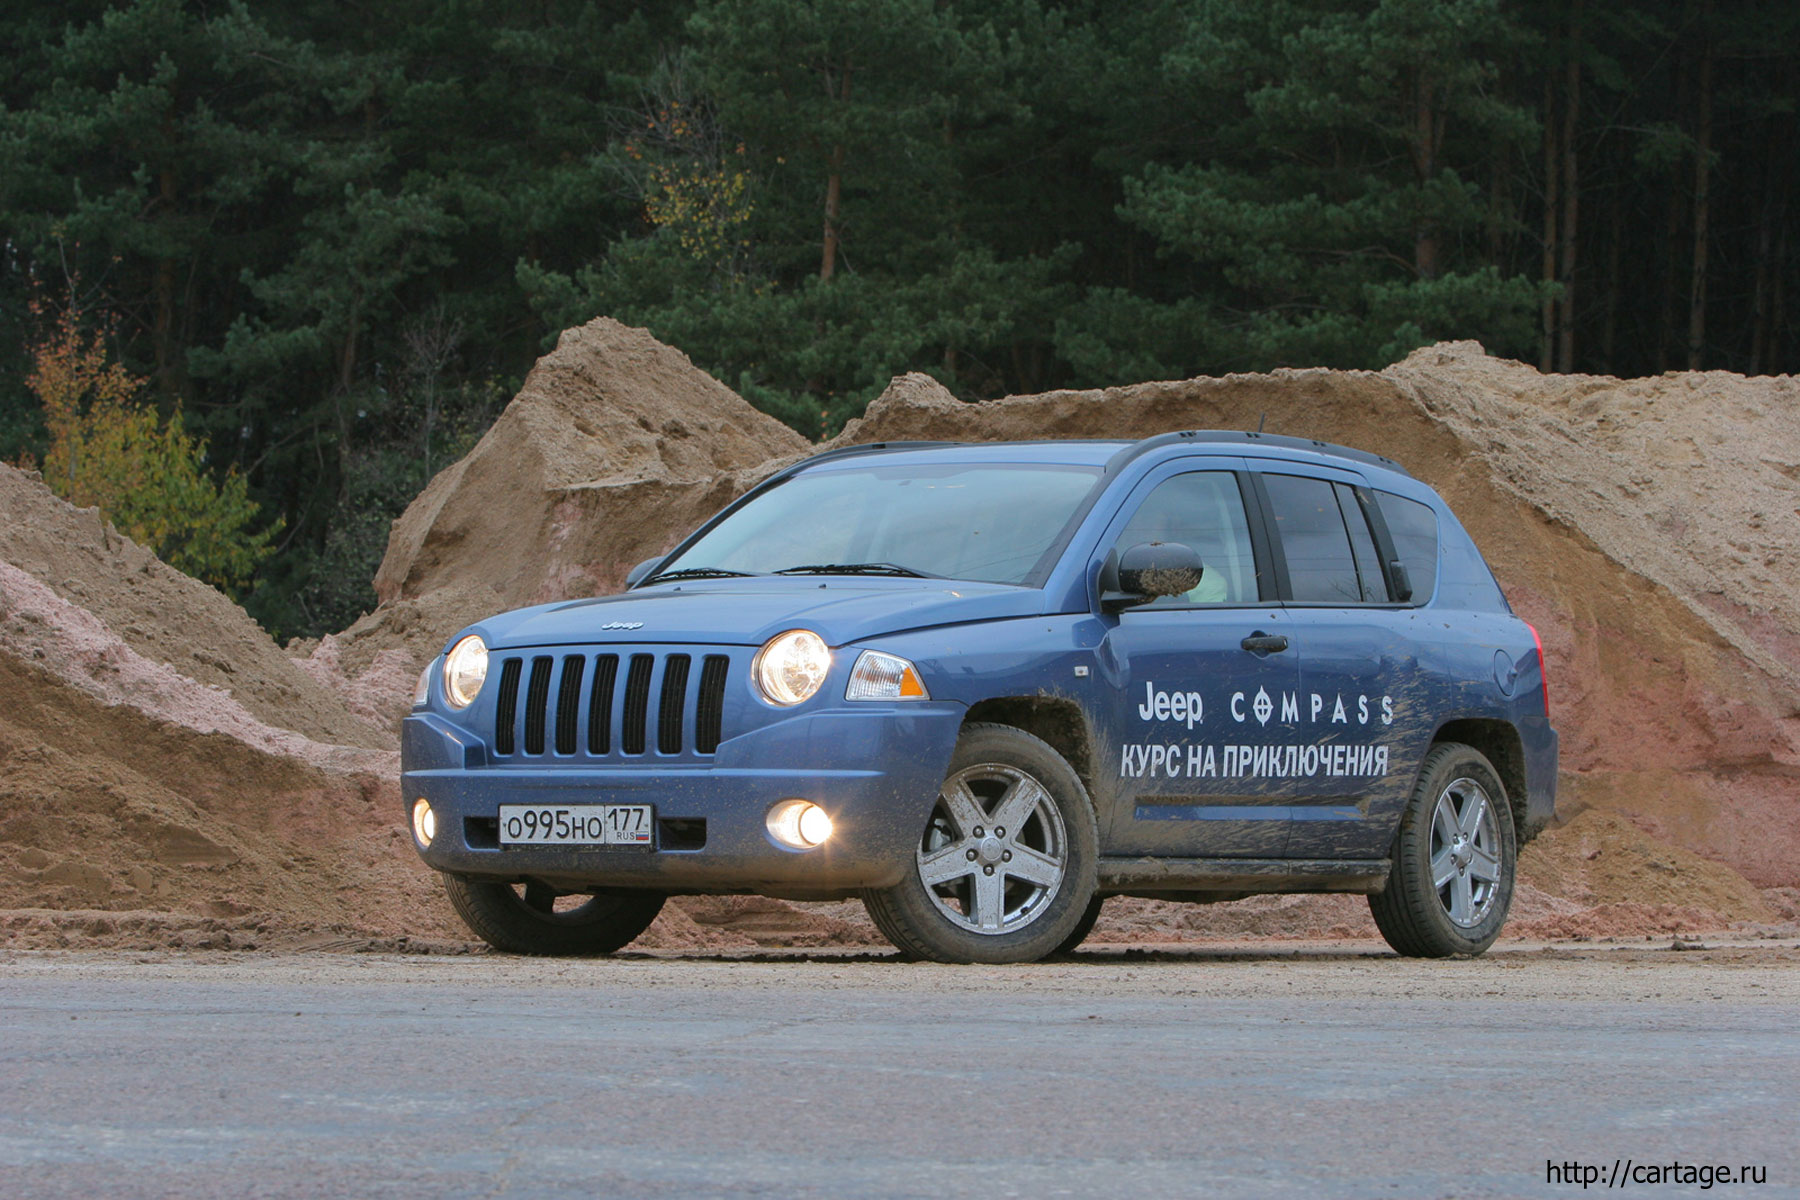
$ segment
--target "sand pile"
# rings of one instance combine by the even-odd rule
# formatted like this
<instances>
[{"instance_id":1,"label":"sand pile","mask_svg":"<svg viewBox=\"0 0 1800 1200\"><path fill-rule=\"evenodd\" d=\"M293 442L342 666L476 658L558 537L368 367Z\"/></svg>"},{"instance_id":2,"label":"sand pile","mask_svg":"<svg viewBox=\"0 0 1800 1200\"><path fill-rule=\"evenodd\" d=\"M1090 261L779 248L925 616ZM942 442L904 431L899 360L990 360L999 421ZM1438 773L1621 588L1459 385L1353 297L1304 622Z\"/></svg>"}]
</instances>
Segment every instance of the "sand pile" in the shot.
<instances>
[{"instance_id":1,"label":"sand pile","mask_svg":"<svg viewBox=\"0 0 1800 1200\"><path fill-rule=\"evenodd\" d=\"M0 648L50 663L52 671L91 684L130 690L139 683L118 665L124 656L168 670L204 690L228 696L253 719L321 742L374 748L394 746L393 738L349 714L339 698L288 658L247 614L224 595L170 567L102 522L94 509L78 509L59 499L34 476L0 463L0 563L13 569L0 579L0 619L8 623ZM61 603L31 599L31 615L7 615L25 600L19 586L29 578Z\"/></svg>"},{"instance_id":2,"label":"sand pile","mask_svg":"<svg viewBox=\"0 0 1800 1200\"><path fill-rule=\"evenodd\" d=\"M1255 428L1378 449L1442 492L1469 528L1519 611L1545 636L1554 714L1563 735L1563 810L1595 805L1630 814L1658 837L1732 866L1762 887L1800 885L1800 685L1792 631L1800 629L1799 490L1800 388L1793 379L1749 379L1718 372L1629 381L1540 374L1530 367L1489 358L1472 342L1425 348L1382 373L1297 370L1019 397L964 405L925 375L900 378L837 443L900 439L995 440L1047 437L1135 437L1180 428Z\"/></svg>"},{"instance_id":3,"label":"sand pile","mask_svg":"<svg viewBox=\"0 0 1800 1200\"><path fill-rule=\"evenodd\" d=\"M0 697L0 896L2 944L242 945L291 943L295 938L462 935L399 827L398 760L393 734L357 718L340 698L287 656L228 598L172 569L23 473L0 466Z\"/></svg>"},{"instance_id":4,"label":"sand pile","mask_svg":"<svg viewBox=\"0 0 1800 1200\"><path fill-rule=\"evenodd\" d=\"M375 585L382 607L342 637L342 659L361 671L378 650L402 645L421 662L458 626L494 611L552 600L616 592L632 564L669 548L673 541L749 485L733 474L810 448L803 437L757 410L675 350L639 329L603 317L563 333L556 348L537 363L517 396L469 455L437 475L395 524Z\"/></svg>"},{"instance_id":5,"label":"sand pile","mask_svg":"<svg viewBox=\"0 0 1800 1200\"><path fill-rule=\"evenodd\" d=\"M927 375L903 376L831 445L902 439L984 440L1142 436L1182 428L1257 428L1381 449L1441 491L1465 520L1517 607L1545 636L1555 716L1564 735L1563 813L1594 807L1629 815L1631 836L1679 845L1767 887L1800 887L1800 822L1793 821L1800 756L1800 599L1796 599L1796 480L1800 475L1800 389L1793 380L1690 373L1636 381L1542 375L1529 367L1488 357L1472 342L1426 348L1383 372L1293 370L961 403ZM376 648L405 646L418 657L468 618L512 604L580 596L611 587L635 559L654 552L791 456L799 443L783 429L761 466L740 437L710 467L666 428L758 427L737 397L643 334L603 321L570 333L533 376L528 413L490 447L478 472L460 464L443 474L398 525L380 576L384 607L346 635L347 657L371 665ZM1364 927L1358 900L1284 898L1179 912L1197 930ZM1647 897L1597 901L1573 885L1554 892L1526 881L1520 907L1545 918L1608 903L1679 904ZM532 486L516 489L504 468L528 434L549 444L522 454ZM655 365L653 389L609 372L628 357ZM1756 919L1736 903L1700 907L1724 920Z\"/></svg>"},{"instance_id":6,"label":"sand pile","mask_svg":"<svg viewBox=\"0 0 1800 1200\"><path fill-rule=\"evenodd\" d=\"M0 710L0 906L4 945L468 944L400 827L392 730L420 666L460 624L505 607L597 593L807 445L645 333L603 319L566 334L474 452L438 476L396 525L378 580L383 606L344 634L282 655L229 600L168 568L20 473L0 468L0 687L21 700ZM1713 374L1630 381L1548 376L1456 343L1423 350L1384 372L1283 371L961 404L927 376L904 376L838 440L1136 437L1178 428L1257 428L1381 449L1442 491L1470 527L1519 610L1543 631L1564 747L1563 813L1576 818L1526 849L1514 933L1595 937L1793 919L1800 900L1800 824L1793 820L1800 765L1800 611L1794 558L1800 452L1795 382ZM1371 935L1360 897L1268 897L1204 908L1115 899L1100 922L1099 939ZM686 897L671 904L642 943L652 948L879 943L857 906Z\"/></svg>"}]
</instances>

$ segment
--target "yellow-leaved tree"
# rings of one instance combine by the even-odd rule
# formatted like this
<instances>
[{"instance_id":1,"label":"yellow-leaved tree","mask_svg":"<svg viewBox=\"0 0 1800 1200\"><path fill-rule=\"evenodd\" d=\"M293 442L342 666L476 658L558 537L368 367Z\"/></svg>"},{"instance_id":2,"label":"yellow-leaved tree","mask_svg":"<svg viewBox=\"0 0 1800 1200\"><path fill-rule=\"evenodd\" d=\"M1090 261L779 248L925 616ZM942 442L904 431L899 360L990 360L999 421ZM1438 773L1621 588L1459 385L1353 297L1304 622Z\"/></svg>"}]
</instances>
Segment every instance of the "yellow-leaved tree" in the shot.
<instances>
[{"instance_id":1,"label":"yellow-leaved tree","mask_svg":"<svg viewBox=\"0 0 1800 1200\"><path fill-rule=\"evenodd\" d=\"M30 306L44 332L29 348L33 367L25 382L42 403L50 441L41 468L45 481L57 494L79 506L94 506L123 534L155 551L166 563L232 594L270 552L279 524L259 530L251 528L259 506L248 498L246 480L232 467L217 484L205 468L207 442L186 433L179 405L165 423L153 405L139 401L145 384L109 356L105 345L110 325L83 323L72 305L50 322L44 304Z\"/></svg>"}]
</instances>

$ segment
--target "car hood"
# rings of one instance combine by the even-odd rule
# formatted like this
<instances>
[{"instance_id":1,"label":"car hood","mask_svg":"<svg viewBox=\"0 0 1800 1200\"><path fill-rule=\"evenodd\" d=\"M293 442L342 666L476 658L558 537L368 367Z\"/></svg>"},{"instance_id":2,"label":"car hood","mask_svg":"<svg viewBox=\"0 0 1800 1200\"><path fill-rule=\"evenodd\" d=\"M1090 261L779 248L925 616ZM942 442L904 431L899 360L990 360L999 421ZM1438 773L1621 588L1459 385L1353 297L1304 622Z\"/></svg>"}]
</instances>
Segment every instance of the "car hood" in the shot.
<instances>
[{"instance_id":1,"label":"car hood","mask_svg":"<svg viewBox=\"0 0 1800 1200\"><path fill-rule=\"evenodd\" d=\"M618 595L538 606L498 615L470 626L494 649L601 643L683 643L760 645L779 632L802 626L816 632L834 647L874 636L941 625L1028 616L1043 612L1044 594L1036 589L959 581L804 577L691 582L656 586Z\"/></svg>"}]
</instances>

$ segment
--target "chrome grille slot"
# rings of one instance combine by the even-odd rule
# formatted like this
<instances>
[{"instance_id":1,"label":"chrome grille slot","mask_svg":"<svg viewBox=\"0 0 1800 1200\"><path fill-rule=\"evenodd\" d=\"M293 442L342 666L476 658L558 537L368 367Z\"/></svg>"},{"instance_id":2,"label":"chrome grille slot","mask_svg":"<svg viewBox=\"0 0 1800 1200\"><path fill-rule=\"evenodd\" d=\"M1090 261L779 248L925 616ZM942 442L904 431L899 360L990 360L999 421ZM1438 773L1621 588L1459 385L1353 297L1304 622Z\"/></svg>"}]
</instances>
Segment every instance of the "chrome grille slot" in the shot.
<instances>
[{"instance_id":1,"label":"chrome grille slot","mask_svg":"<svg viewBox=\"0 0 1800 1200\"><path fill-rule=\"evenodd\" d=\"M728 654L707 654L697 664L691 653L641 650L627 653L513 655L500 660L491 752L496 758L531 759L552 753L561 758L605 758L617 755L712 755L722 741L726 689L731 667Z\"/></svg>"},{"instance_id":2,"label":"chrome grille slot","mask_svg":"<svg viewBox=\"0 0 1800 1200\"><path fill-rule=\"evenodd\" d=\"M546 730L546 714L551 672L554 660L548 656L538 656L533 659L531 673L528 685L525 711L524 752L531 755L544 754Z\"/></svg>"},{"instance_id":3,"label":"chrome grille slot","mask_svg":"<svg viewBox=\"0 0 1800 1200\"><path fill-rule=\"evenodd\" d=\"M671 654L665 661L658 715L658 729L657 744L659 752L666 755L680 754L682 747L682 726L685 707L687 684L691 659L688 654Z\"/></svg>"},{"instance_id":4,"label":"chrome grille slot","mask_svg":"<svg viewBox=\"0 0 1800 1200\"><path fill-rule=\"evenodd\" d=\"M695 750L702 754L714 754L721 739L724 693L729 669L729 658L723 655L707 655L703 662L696 713Z\"/></svg>"},{"instance_id":5,"label":"chrome grille slot","mask_svg":"<svg viewBox=\"0 0 1800 1200\"><path fill-rule=\"evenodd\" d=\"M504 660L497 700L495 742L495 752L500 755L512 755L515 750L515 727L518 693L521 671L521 660L516 657Z\"/></svg>"},{"instance_id":6,"label":"chrome grille slot","mask_svg":"<svg viewBox=\"0 0 1800 1200\"><path fill-rule=\"evenodd\" d=\"M572 655L564 657L558 696L555 748L558 755L574 755L578 747L578 719L582 684L586 661L585 656Z\"/></svg>"},{"instance_id":7,"label":"chrome grille slot","mask_svg":"<svg viewBox=\"0 0 1800 1200\"><path fill-rule=\"evenodd\" d=\"M649 702L650 683L655 660L651 654L636 654L631 657L625 691L621 744L622 752L629 755L643 755L647 743L646 732Z\"/></svg>"},{"instance_id":8,"label":"chrome grille slot","mask_svg":"<svg viewBox=\"0 0 1800 1200\"><path fill-rule=\"evenodd\" d=\"M612 718L615 686L619 662L618 654L602 654L596 658L596 668L589 701L588 740L588 751L590 755L602 756L610 753Z\"/></svg>"}]
</instances>

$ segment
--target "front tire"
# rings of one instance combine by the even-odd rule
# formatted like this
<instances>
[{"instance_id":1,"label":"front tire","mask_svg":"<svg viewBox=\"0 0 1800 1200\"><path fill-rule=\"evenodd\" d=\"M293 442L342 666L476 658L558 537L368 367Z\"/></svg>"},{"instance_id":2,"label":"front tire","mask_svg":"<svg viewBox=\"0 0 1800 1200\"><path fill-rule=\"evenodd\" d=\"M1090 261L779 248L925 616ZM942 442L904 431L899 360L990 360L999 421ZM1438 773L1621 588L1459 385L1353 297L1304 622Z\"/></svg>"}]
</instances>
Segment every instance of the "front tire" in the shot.
<instances>
[{"instance_id":1,"label":"front tire","mask_svg":"<svg viewBox=\"0 0 1800 1200\"><path fill-rule=\"evenodd\" d=\"M666 899L662 893L639 891L605 892L590 896L558 892L544 884L534 882L518 885L485 879L447 874L443 877L450 902L471 930L498 951L535 956L594 956L614 953L645 931L659 913Z\"/></svg>"},{"instance_id":2,"label":"front tire","mask_svg":"<svg viewBox=\"0 0 1800 1200\"><path fill-rule=\"evenodd\" d=\"M1469 745L1448 742L1434 747L1425 759L1395 839L1392 868L1386 890L1368 898L1375 922L1390 946L1401 955L1434 958L1483 953L1497 937L1506 918L1514 890L1517 846L1510 806L1502 783L1488 760Z\"/></svg>"},{"instance_id":3,"label":"front tire","mask_svg":"<svg viewBox=\"0 0 1800 1200\"><path fill-rule=\"evenodd\" d=\"M1007 963L1036 961L1054 953L1078 930L1094 892L1098 835L1092 805L1077 774L1053 748L1033 735L1006 725L970 724L959 739L937 801L918 842L912 867L898 886L864 894L865 904L875 925L905 955L951 963Z\"/></svg>"}]
</instances>

